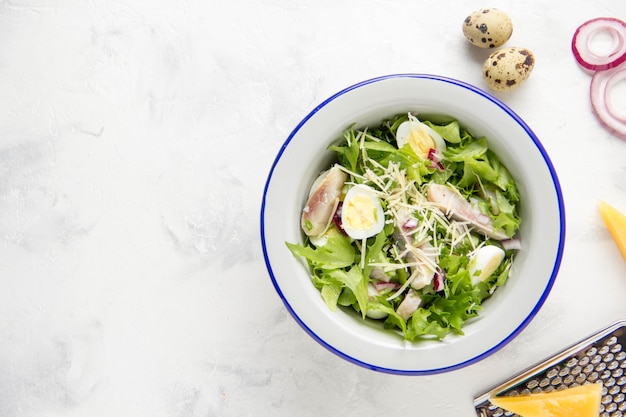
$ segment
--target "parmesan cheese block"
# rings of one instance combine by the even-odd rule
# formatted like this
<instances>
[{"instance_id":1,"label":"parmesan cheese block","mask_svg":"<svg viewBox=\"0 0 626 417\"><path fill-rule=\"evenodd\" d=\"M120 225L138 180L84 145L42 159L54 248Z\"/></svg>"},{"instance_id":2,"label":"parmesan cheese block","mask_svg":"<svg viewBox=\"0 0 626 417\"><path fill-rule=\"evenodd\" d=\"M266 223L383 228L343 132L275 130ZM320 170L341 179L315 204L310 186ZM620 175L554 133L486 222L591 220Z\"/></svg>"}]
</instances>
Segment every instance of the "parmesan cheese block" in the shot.
<instances>
[{"instance_id":1,"label":"parmesan cheese block","mask_svg":"<svg viewBox=\"0 0 626 417\"><path fill-rule=\"evenodd\" d=\"M500 397L494 397L490 399L491 403L505 410L519 415L523 417L599 417L602 394L602 384L598 383L593 384L588 384L551 392L516 396Z\"/></svg>"},{"instance_id":2,"label":"parmesan cheese block","mask_svg":"<svg viewBox=\"0 0 626 417\"><path fill-rule=\"evenodd\" d=\"M603 201L600 201L598 208L603 219L625 261L626 261L626 216L615 208Z\"/></svg>"}]
</instances>

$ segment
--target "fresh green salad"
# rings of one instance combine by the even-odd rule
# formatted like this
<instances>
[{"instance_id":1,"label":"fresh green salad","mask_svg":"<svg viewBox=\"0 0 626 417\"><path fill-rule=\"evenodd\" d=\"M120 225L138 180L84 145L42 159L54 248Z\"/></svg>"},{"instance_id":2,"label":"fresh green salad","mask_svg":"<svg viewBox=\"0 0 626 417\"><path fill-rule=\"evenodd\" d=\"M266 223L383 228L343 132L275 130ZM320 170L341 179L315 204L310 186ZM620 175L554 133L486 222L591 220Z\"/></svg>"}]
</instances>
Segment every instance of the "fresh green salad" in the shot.
<instances>
[{"instance_id":1,"label":"fresh green salad","mask_svg":"<svg viewBox=\"0 0 626 417\"><path fill-rule=\"evenodd\" d=\"M435 123L412 113L404 113L383 121L379 126L357 129L353 126L345 130L342 142L329 148L336 153L337 161L314 181L302 212L301 225L305 237L302 243L286 243L295 256L305 258L310 268L312 281L331 311L339 307L352 308L366 320L380 320L387 329L401 333L406 340L412 341L427 338L443 339L448 333L463 334L463 323L480 313L482 303L507 281L515 253L521 248L517 233L521 220L518 214L520 199L514 179L489 146L486 137L474 137L455 120L443 123Z\"/></svg>"}]
</instances>

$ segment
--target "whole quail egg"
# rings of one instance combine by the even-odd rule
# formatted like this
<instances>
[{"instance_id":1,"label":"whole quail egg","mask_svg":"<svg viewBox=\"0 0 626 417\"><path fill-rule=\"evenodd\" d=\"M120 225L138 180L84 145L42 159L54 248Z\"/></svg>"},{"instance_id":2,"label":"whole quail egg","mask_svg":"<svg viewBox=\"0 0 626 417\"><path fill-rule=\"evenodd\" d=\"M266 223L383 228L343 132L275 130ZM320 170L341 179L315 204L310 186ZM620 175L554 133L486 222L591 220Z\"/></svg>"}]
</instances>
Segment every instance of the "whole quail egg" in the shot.
<instances>
[{"instance_id":1,"label":"whole quail egg","mask_svg":"<svg viewBox=\"0 0 626 417\"><path fill-rule=\"evenodd\" d=\"M520 86L529 76L534 67L535 61L533 53L529 50L525 48L515 47L506 47L492 52L485 61L483 65L483 77L489 88L498 91L510 91Z\"/></svg>"},{"instance_id":2,"label":"whole quail egg","mask_svg":"<svg viewBox=\"0 0 626 417\"><path fill-rule=\"evenodd\" d=\"M488 8L478 10L469 15L464 21L462 28L465 36L470 43L481 48L492 48L500 46L507 42L512 35L513 27L511 18L504 12L498 9L492 8Z\"/></svg>"}]
</instances>

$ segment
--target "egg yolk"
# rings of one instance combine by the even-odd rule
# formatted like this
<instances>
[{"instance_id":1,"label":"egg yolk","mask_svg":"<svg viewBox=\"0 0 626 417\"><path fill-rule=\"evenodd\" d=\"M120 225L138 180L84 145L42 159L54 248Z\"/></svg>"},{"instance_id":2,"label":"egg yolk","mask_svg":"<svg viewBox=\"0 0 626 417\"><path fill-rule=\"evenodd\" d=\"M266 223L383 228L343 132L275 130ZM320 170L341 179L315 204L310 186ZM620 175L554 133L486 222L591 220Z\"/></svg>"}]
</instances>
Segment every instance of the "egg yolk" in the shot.
<instances>
[{"instance_id":1,"label":"egg yolk","mask_svg":"<svg viewBox=\"0 0 626 417\"><path fill-rule=\"evenodd\" d=\"M411 127L410 134L407 140L416 155L424 159L426 159L430 150L436 148L435 142L432 138L424 129L417 128Z\"/></svg>"},{"instance_id":2,"label":"egg yolk","mask_svg":"<svg viewBox=\"0 0 626 417\"><path fill-rule=\"evenodd\" d=\"M342 208L345 212L345 221L349 227L359 230L365 230L371 228L377 220L377 214L375 206L371 199L365 196L358 196L358 195L351 198L347 205Z\"/></svg>"}]
</instances>

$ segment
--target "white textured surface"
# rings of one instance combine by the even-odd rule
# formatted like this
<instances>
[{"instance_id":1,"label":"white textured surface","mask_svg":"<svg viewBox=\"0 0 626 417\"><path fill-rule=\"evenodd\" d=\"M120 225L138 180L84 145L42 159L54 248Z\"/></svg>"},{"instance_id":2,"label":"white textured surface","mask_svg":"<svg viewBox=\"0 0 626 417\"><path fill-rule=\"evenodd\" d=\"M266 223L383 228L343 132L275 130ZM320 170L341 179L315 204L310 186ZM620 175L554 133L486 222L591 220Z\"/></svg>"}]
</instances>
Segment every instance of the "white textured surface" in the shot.
<instances>
[{"instance_id":1,"label":"white textured surface","mask_svg":"<svg viewBox=\"0 0 626 417\"><path fill-rule=\"evenodd\" d=\"M597 214L596 203L601 198L626 211L626 142L609 135L596 121L587 98L590 77L576 66L569 49L571 36L580 22L599 15L626 18L626 3L617 0L585 1L500 1L495 4L463 0L433 2L405 1L206 1L10 0L0 2L0 341L0 416L359 416L402 415L473 416L473 396L619 318L626 317L626 266ZM568 231L563 265L554 289L538 316L518 338L490 358L462 370L437 376L405 377L376 373L345 362L314 342L289 316L270 283L261 253L258 215L265 177L278 150L295 124L318 103L341 88L370 77L397 72L437 73L482 86L481 63L487 52L472 49L461 34L461 22L472 10L496 5L511 14L516 29L508 44L529 47L538 61L528 82L512 94L498 95L532 127L548 151L560 177L566 204Z\"/></svg>"}]
</instances>

